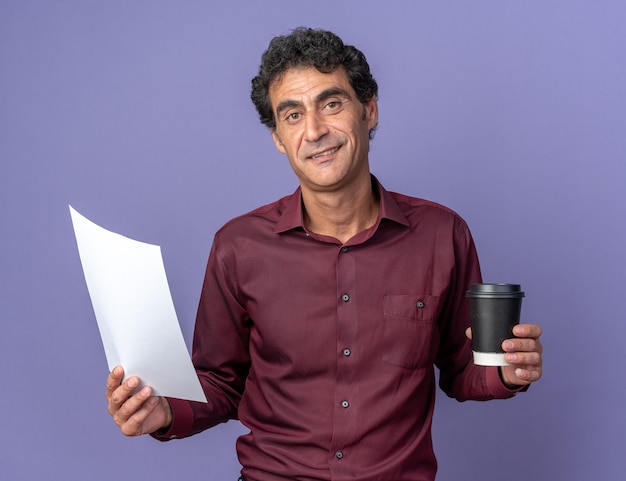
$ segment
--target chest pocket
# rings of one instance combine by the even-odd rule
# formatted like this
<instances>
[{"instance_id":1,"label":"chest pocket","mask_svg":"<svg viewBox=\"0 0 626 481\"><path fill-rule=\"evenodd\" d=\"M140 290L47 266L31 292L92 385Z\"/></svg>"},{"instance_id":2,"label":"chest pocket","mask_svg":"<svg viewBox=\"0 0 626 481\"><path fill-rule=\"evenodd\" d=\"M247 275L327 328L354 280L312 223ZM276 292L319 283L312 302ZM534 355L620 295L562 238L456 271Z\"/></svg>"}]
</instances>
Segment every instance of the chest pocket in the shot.
<instances>
[{"instance_id":1,"label":"chest pocket","mask_svg":"<svg viewBox=\"0 0 626 481\"><path fill-rule=\"evenodd\" d=\"M384 300L383 358L385 362L405 368L414 369L431 366L434 362L439 344L439 335L436 322L441 308L442 298L428 295L385 295Z\"/></svg>"}]
</instances>

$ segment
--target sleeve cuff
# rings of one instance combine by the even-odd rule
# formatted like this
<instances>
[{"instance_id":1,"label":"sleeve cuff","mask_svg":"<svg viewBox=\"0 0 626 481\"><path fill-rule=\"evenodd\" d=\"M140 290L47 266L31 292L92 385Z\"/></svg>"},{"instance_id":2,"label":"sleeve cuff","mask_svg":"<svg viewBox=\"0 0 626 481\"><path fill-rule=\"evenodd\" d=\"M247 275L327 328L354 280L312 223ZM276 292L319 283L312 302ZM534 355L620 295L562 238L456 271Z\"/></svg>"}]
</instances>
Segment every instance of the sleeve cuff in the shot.
<instances>
[{"instance_id":1,"label":"sleeve cuff","mask_svg":"<svg viewBox=\"0 0 626 481\"><path fill-rule=\"evenodd\" d=\"M172 423L167 430L158 430L151 434L151 436L160 441L165 441L188 436L192 428L194 420L194 417L190 402L184 400L172 398L166 398L170 406L172 413Z\"/></svg>"}]
</instances>

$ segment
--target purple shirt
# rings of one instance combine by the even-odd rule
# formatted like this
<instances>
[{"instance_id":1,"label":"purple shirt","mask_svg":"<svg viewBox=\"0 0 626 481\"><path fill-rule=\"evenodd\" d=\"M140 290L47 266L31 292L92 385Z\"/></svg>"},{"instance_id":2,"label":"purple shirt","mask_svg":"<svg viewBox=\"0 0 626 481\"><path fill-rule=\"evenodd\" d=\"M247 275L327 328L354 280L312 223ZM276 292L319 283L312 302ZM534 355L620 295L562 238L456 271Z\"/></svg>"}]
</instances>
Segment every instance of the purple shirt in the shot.
<instances>
[{"instance_id":1,"label":"purple shirt","mask_svg":"<svg viewBox=\"0 0 626 481\"><path fill-rule=\"evenodd\" d=\"M188 436L236 417L251 431L237 440L237 451L247 481L292 480L433 481L437 467L430 436L435 394L434 363L440 368L440 388L458 400L504 398L516 394L503 386L496 368L477 367L472 363L470 346L464 332L470 321L465 293L470 283L482 280L473 241L465 222L453 211L434 203L385 191L373 177L373 186L381 201L377 224L343 244L335 239L308 232L304 226L300 191L229 222L215 235L201 296L193 344L193 361L208 399L208 404L171 400L174 424L160 439Z\"/></svg>"}]
</instances>

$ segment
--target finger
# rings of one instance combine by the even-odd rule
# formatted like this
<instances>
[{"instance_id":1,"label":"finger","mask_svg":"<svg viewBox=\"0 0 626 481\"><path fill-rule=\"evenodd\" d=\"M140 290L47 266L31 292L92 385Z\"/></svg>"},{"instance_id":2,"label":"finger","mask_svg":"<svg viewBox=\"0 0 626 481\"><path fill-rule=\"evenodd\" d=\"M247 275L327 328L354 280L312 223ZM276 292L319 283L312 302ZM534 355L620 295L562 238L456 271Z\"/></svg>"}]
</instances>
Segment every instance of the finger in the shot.
<instances>
[{"instance_id":1,"label":"finger","mask_svg":"<svg viewBox=\"0 0 626 481\"><path fill-rule=\"evenodd\" d=\"M124 369L120 366L116 366L111 372L107 378L106 385L106 396L107 400L109 400L114 390L118 388L122 381L124 374Z\"/></svg>"},{"instance_id":2,"label":"finger","mask_svg":"<svg viewBox=\"0 0 626 481\"><path fill-rule=\"evenodd\" d=\"M534 368L542 365L542 360L541 355L537 352L514 352L512 353L506 353L504 357L505 361L509 363L518 367Z\"/></svg>"},{"instance_id":3,"label":"finger","mask_svg":"<svg viewBox=\"0 0 626 481\"><path fill-rule=\"evenodd\" d=\"M153 431L154 429L145 430L144 427L148 418L154 411L160 401L158 397L152 396L145 398L139 394L133 397L133 401L138 396L140 396L141 400L140 404L131 409L129 407L130 415L127 416L124 412L124 418L120 415L117 420L119 423L118 425L122 433L127 436L138 436L144 434L149 431ZM127 406L125 404L123 408L120 412L121 414L125 411Z\"/></svg>"},{"instance_id":4,"label":"finger","mask_svg":"<svg viewBox=\"0 0 626 481\"><path fill-rule=\"evenodd\" d=\"M530 338L516 338L503 341L501 348L506 352L535 352L542 353L542 345L538 340Z\"/></svg>"},{"instance_id":5,"label":"finger","mask_svg":"<svg viewBox=\"0 0 626 481\"><path fill-rule=\"evenodd\" d=\"M130 418L137 414L144 407L144 403L150 398L152 391L150 387L144 385L135 395L128 397L120 404L112 405L110 411L116 424L121 427L128 422Z\"/></svg>"},{"instance_id":6,"label":"finger","mask_svg":"<svg viewBox=\"0 0 626 481\"><path fill-rule=\"evenodd\" d=\"M542 375L542 367L528 366L523 367L515 365L502 366L502 374L504 381L511 385L526 385L538 381Z\"/></svg>"},{"instance_id":7,"label":"finger","mask_svg":"<svg viewBox=\"0 0 626 481\"><path fill-rule=\"evenodd\" d=\"M136 376L132 376L116 388L110 395L108 400L109 402L109 411L112 416L121 408L121 406L127 402L139 385L139 380Z\"/></svg>"},{"instance_id":8,"label":"finger","mask_svg":"<svg viewBox=\"0 0 626 481\"><path fill-rule=\"evenodd\" d=\"M513 334L519 338L533 338L537 339L542 335L542 330L540 326L536 324L518 324L513 327Z\"/></svg>"},{"instance_id":9,"label":"finger","mask_svg":"<svg viewBox=\"0 0 626 481\"><path fill-rule=\"evenodd\" d=\"M542 369L538 368L532 369L516 368L514 372L515 377L520 381L516 383L521 384L527 383L526 384L532 383L537 381L541 378L542 374Z\"/></svg>"},{"instance_id":10,"label":"finger","mask_svg":"<svg viewBox=\"0 0 626 481\"><path fill-rule=\"evenodd\" d=\"M471 340L472 338L472 332L471 327L469 327L465 330L465 334L467 338Z\"/></svg>"}]
</instances>

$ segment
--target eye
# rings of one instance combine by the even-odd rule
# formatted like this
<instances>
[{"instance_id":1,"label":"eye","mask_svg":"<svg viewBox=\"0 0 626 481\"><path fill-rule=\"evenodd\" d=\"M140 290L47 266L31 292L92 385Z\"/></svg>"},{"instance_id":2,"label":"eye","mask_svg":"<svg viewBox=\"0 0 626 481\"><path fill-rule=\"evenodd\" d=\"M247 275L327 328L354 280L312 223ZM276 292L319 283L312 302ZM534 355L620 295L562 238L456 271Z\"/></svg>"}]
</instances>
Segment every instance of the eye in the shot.
<instances>
[{"instance_id":1,"label":"eye","mask_svg":"<svg viewBox=\"0 0 626 481\"><path fill-rule=\"evenodd\" d=\"M338 113L342 111L343 109L343 104L341 100L331 100L324 104L323 111L323 112L328 115L333 115Z\"/></svg>"},{"instance_id":2,"label":"eye","mask_svg":"<svg viewBox=\"0 0 626 481\"><path fill-rule=\"evenodd\" d=\"M291 112L293 113L288 114L286 118L286 120L291 122L296 121L300 118L300 113L296 112Z\"/></svg>"}]
</instances>

